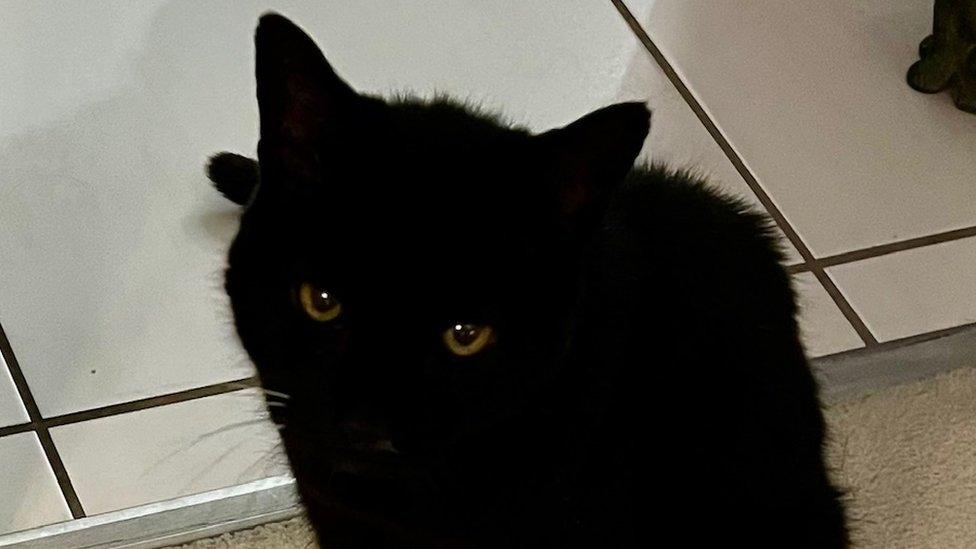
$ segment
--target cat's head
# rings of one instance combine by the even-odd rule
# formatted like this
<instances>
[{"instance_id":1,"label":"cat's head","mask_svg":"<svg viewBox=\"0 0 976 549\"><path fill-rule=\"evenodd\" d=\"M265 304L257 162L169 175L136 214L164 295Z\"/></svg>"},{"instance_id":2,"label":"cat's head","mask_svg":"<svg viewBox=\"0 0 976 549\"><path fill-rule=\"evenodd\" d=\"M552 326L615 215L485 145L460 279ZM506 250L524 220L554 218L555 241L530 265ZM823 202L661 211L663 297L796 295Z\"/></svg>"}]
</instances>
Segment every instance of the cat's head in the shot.
<instances>
[{"instance_id":1,"label":"cat's head","mask_svg":"<svg viewBox=\"0 0 976 549\"><path fill-rule=\"evenodd\" d=\"M226 283L238 332L267 389L290 396L284 406L271 409L288 434L324 449L333 446L430 457L462 441L475 439L516 414L540 392L560 365L569 344L570 312L576 303L580 248L597 225L612 189L629 171L649 128L649 113L642 103L621 104L599 110L561 129L534 135L444 99L385 101L359 94L337 76L313 41L289 20L274 14L262 17L256 33L257 85L261 132L259 148L260 181L255 192L231 190L247 206L229 256Z\"/></svg>"}]
</instances>

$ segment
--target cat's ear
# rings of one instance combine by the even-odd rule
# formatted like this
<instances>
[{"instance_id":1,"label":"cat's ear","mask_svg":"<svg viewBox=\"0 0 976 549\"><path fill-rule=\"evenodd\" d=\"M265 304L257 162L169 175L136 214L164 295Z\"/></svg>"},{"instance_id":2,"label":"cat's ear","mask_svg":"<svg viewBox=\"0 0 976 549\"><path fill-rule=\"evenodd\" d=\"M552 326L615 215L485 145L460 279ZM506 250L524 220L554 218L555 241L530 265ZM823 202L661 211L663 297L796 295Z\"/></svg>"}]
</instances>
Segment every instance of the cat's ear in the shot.
<instances>
[{"instance_id":1,"label":"cat's ear","mask_svg":"<svg viewBox=\"0 0 976 549\"><path fill-rule=\"evenodd\" d=\"M586 231L598 222L603 213L611 193L631 169L649 131L651 114L646 105L640 101L613 105L595 111L564 127L543 133L538 138L543 148L551 183L555 189L557 205L561 223L574 232Z\"/></svg>"},{"instance_id":2,"label":"cat's ear","mask_svg":"<svg viewBox=\"0 0 976 549\"><path fill-rule=\"evenodd\" d=\"M310 175L315 167L307 164L315 158L314 149L326 133L335 130L358 97L354 90L338 77L314 41L299 27L283 16L269 12L261 17L255 35L257 95L259 108L261 141L259 152L262 168L266 161L285 163L290 171L306 172L291 175Z\"/></svg>"},{"instance_id":3,"label":"cat's ear","mask_svg":"<svg viewBox=\"0 0 976 549\"><path fill-rule=\"evenodd\" d=\"M217 190L229 200L239 205L247 205L259 185L260 173L258 162L250 158L225 151L216 154L209 159L206 168L207 175Z\"/></svg>"}]
</instances>

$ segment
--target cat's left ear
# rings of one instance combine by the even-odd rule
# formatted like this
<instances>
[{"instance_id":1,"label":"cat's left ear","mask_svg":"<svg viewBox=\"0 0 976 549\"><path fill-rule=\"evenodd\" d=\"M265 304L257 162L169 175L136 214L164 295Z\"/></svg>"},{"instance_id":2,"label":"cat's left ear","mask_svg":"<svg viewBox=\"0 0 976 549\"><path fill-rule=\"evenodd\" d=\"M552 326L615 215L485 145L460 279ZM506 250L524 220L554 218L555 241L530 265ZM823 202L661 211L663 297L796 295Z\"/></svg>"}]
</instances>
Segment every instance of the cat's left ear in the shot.
<instances>
[{"instance_id":1,"label":"cat's left ear","mask_svg":"<svg viewBox=\"0 0 976 549\"><path fill-rule=\"evenodd\" d=\"M651 114L643 102L631 102L609 106L590 113L565 127L545 132L537 137L543 148L543 155L548 161L549 180L555 189L559 217L562 224L574 233L584 232L596 225L603 214L611 193L631 169L649 131Z\"/></svg>"}]
</instances>

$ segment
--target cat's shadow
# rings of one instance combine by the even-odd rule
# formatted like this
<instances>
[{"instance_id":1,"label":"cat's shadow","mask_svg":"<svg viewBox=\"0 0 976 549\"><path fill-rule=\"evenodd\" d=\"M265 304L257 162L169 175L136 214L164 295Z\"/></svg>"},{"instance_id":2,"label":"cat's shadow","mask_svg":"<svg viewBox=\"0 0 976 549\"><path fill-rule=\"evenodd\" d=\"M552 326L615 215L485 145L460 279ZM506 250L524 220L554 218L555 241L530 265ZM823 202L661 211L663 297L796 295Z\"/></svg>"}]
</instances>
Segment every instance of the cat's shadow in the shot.
<instances>
[{"instance_id":1,"label":"cat's shadow","mask_svg":"<svg viewBox=\"0 0 976 549\"><path fill-rule=\"evenodd\" d=\"M193 216L186 219L187 228L189 232L205 234L216 242L223 243L229 242L235 233L240 220L240 212L220 209L215 209L197 213ZM198 228L203 230L201 231L195 230Z\"/></svg>"},{"instance_id":2,"label":"cat's shadow","mask_svg":"<svg viewBox=\"0 0 976 549\"><path fill-rule=\"evenodd\" d=\"M217 193L205 178L204 164L209 155L224 148L251 155L258 134L254 98L252 33L258 7L174 0L161 5L150 18L130 21L142 39L140 49L108 56L129 69L119 72L117 85L90 98L81 91L61 94L72 110L43 112L52 118L0 132L0 320L44 416L50 416L245 377L253 373L236 341L220 279L229 243L237 230L240 210ZM18 108L43 108L45 100L12 93L7 100L24 102ZM48 66L41 55L26 55L25 61L38 63L37 71L57 72L57 61ZM37 479L24 473L11 493L25 493ZM100 7L92 6L93 15L80 23L97 21ZM71 25L67 13L51 24ZM94 48L106 47L106 40L93 40Z\"/></svg>"}]
</instances>

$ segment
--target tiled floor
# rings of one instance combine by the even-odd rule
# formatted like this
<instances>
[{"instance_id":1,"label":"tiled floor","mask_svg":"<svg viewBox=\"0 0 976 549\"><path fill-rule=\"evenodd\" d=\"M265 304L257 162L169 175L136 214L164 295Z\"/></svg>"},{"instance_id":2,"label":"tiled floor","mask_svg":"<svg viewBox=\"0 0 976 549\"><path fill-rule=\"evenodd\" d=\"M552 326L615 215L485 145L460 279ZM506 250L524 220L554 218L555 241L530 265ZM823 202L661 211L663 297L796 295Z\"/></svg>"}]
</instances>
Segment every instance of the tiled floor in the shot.
<instances>
[{"instance_id":1,"label":"tiled floor","mask_svg":"<svg viewBox=\"0 0 976 549\"><path fill-rule=\"evenodd\" d=\"M29 420L26 410L18 394L9 370L2 356L0 356L0 394L0 427L25 423Z\"/></svg>"},{"instance_id":2,"label":"tiled floor","mask_svg":"<svg viewBox=\"0 0 976 549\"><path fill-rule=\"evenodd\" d=\"M36 436L32 431L1 437L0 439L0 520L5 532L25 529L70 519L71 515L54 476Z\"/></svg>"},{"instance_id":3,"label":"tiled floor","mask_svg":"<svg viewBox=\"0 0 976 549\"><path fill-rule=\"evenodd\" d=\"M279 447L277 432L268 420L258 390L251 389L56 427L50 431L87 513L97 514L286 473L287 465Z\"/></svg>"},{"instance_id":4,"label":"tiled floor","mask_svg":"<svg viewBox=\"0 0 976 549\"><path fill-rule=\"evenodd\" d=\"M257 134L251 36L256 16L269 7L292 16L315 36L341 74L363 91L446 91L502 110L537 131L564 123L589 110L618 100L647 99L656 113L643 156L701 170L716 185L768 210L781 225L800 300L805 341L812 357L912 338L976 321L975 238L976 213L976 118L956 111L945 97L917 95L903 84L903 76L930 21L928 3L828 2L807 7L770 0L733 4L701 0L589 0L392 2L372 0L321 3L244 0L232 3L202 3L191 0L61 2L57 5L17 0L5 3L0 27L0 319L11 349L0 383L0 534L234 484L282 471L274 427L263 421L253 390L234 383L253 373L232 332L220 278L224 251L236 227L236 213L207 187L201 168L205 156L217 150L253 151ZM631 8L633 29L617 9Z\"/></svg>"}]
</instances>

